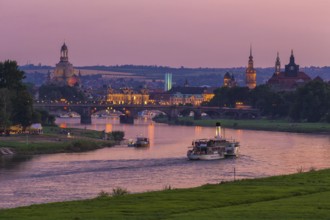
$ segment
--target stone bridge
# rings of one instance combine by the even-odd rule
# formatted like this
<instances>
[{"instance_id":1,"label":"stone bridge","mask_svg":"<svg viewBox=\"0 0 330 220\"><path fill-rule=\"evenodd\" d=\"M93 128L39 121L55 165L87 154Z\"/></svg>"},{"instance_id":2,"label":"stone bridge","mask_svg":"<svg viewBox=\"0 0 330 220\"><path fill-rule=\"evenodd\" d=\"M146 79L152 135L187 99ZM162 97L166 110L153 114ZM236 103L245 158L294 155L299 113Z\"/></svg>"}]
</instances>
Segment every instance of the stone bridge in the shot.
<instances>
[{"instance_id":1,"label":"stone bridge","mask_svg":"<svg viewBox=\"0 0 330 220\"><path fill-rule=\"evenodd\" d=\"M261 115L258 109L246 108L221 108L217 107L197 106L177 106L155 105L119 105L103 103L81 103L77 104L71 103L35 103L34 106L35 109L44 109L50 111L62 110L63 111L74 111L80 114L82 124L91 124L91 115L96 112L103 110L110 109L114 109L122 112L126 115L130 117L136 117L138 113L144 110L158 110L165 113L171 120L175 119L184 112L194 112L194 118L200 120L202 113L206 113L212 118L233 118L237 119L248 118L257 118Z\"/></svg>"}]
</instances>

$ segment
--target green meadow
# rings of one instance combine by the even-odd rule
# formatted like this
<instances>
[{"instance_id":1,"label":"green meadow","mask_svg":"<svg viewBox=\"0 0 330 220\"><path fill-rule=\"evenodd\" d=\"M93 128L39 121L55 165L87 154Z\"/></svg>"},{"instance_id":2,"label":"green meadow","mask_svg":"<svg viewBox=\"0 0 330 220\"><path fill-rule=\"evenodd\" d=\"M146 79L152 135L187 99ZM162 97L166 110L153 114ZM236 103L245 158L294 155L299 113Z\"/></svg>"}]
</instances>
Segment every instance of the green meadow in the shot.
<instances>
[{"instance_id":1,"label":"green meadow","mask_svg":"<svg viewBox=\"0 0 330 220\"><path fill-rule=\"evenodd\" d=\"M209 119L195 120L191 117L183 117L178 119L175 121L169 121L165 118L157 118L156 121L162 123L166 123L179 125L198 126L215 126L215 122L220 122L223 127L235 129L246 129L255 130L276 131L288 132L305 133L330 133L330 123L313 123L301 122L299 123L289 122L285 120L268 120L266 119L248 120L220 119Z\"/></svg>"},{"instance_id":2,"label":"green meadow","mask_svg":"<svg viewBox=\"0 0 330 220\"><path fill-rule=\"evenodd\" d=\"M124 133L120 131L116 131L107 133L107 140L104 139L104 133L100 131L89 130L85 129L72 128L68 128L62 129L58 127L44 127L44 134L18 134L7 136L0 136L0 147L4 147L9 148L19 155L47 154L52 153L75 152L80 152L98 149L100 148L113 146L124 137Z\"/></svg>"},{"instance_id":3,"label":"green meadow","mask_svg":"<svg viewBox=\"0 0 330 220\"><path fill-rule=\"evenodd\" d=\"M161 191L122 195L112 196L105 193L94 199L36 205L11 209L6 209L0 210L0 219L26 219L30 220L39 219L140 219L330 219L330 169L317 171L312 170L308 172L302 173L300 169L296 174L256 179L249 179L230 182L224 182L213 185L205 185L200 187L188 189L172 189L168 186Z\"/></svg>"}]
</instances>

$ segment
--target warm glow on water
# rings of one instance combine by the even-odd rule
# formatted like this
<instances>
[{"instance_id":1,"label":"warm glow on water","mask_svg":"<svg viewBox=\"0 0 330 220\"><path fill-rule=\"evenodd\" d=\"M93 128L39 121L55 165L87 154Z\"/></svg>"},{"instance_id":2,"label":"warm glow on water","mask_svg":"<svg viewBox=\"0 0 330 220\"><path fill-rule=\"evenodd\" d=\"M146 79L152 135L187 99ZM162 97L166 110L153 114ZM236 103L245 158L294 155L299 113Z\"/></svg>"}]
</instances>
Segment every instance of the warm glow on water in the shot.
<instances>
[{"instance_id":1,"label":"warm glow on water","mask_svg":"<svg viewBox=\"0 0 330 220\"><path fill-rule=\"evenodd\" d=\"M112 124L108 123L106 125L105 132L108 132L106 133L111 132L113 131L112 128Z\"/></svg>"},{"instance_id":2,"label":"warm glow on water","mask_svg":"<svg viewBox=\"0 0 330 220\"><path fill-rule=\"evenodd\" d=\"M125 132L127 139L141 135L148 136L152 142L149 148L140 149L124 146L111 147L90 152L65 154L41 155L29 159L0 163L0 207L12 207L38 203L89 198L94 197L102 190L109 191L113 188L118 186L126 188L132 192L137 192L162 189L166 185L170 185L175 188L183 188L197 186L208 183L217 183L223 180L233 180L233 170L236 169L236 178L251 178L292 173L296 173L298 169L308 170L312 168L320 169L330 167L330 137L326 135L297 134L293 133L239 130L226 129L225 134L227 138L234 138L240 141L241 145L239 158L214 161L189 161L186 157L187 147L191 145L192 139L215 136L215 128L175 126L154 123L148 120L137 120L134 125L119 124L118 120L94 119L93 124L85 127L92 129L111 131L121 130ZM85 125L79 125L79 119L61 119L56 122L62 126L84 128Z\"/></svg>"}]
</instances>

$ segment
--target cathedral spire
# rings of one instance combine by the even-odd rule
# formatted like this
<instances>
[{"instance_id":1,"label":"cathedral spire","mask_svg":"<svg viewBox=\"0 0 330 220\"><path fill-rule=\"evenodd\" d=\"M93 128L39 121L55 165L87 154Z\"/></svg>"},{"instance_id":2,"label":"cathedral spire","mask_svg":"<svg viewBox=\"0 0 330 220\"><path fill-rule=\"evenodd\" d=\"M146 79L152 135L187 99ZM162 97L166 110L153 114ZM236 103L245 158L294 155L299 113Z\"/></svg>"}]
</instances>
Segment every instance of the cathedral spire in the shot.
<instances>
[{"instance_id":1,"label":"cathedral spire","mask_svg":"<svg viewBox=\"0 0 330 220\"><path fill-rule=\"evenodd\" d=\"M254 67L253 68L254 63L252 53L252 46L250 43L250 54L248 63L248 67L249 69L253 69Z\"/></svg>"},{"instance_id":2,"label":"cathedral spire","mask_svg":"<svg viewBox=\"0 0 330 220\"><path fill-rule=\"evenodd\" d=\"M293 49L291 50L290 63L291 65L295 65L295 60L294 56Z\"/></svg>"},{"instance_id":3,"label":"cathedral spire","mask_svg":"<svg viewBox=\"0 0 330 220\"><path fill-rule=\"evenodd\" d=\"M279 52L277 52L277 55L275 65L275 74L278 75L280 73L281 69L280 59L279 56Z\"/></svg>"},{"instance_id":4,"label":"cathedral spire","mask_svg":"<svg viewBox=\"0 0 330 220\"><path fill-rule=\"evenodd\" d=\"M252 51L252 44L250 44L250 60L252 58L253 60Z\"/></svg>"}]
</instances>

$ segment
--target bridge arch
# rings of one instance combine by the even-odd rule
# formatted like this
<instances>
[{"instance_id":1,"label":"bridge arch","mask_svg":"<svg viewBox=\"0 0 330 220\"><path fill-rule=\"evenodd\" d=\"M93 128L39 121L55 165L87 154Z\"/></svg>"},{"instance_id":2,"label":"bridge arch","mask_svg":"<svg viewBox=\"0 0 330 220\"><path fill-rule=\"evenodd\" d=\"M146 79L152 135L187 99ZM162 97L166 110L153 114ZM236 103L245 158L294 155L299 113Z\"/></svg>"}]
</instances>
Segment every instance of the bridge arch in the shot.
<instances>
[{"instance_id":1,"label":"bridge arch","mask_svg":"<svg viewBox=\"0 0 330 220\"><path fill-rule=\"evenodd\" d=\"M61 110L74 111L81 115L81 123L91 123L91 115L96 112L108 109L119 111L131 117L134 117L138 115L138 112L145 110L158 110L165 113L171 120L177 118L180 112L194 112L194 119L200 119L203 112L207 113L210 117L228 117L232 118L249 117L255 118L259 117L260 113L258 109L245 109L223 108L216 107L198 106L200 107L192 106L175 106L153 105L117 105L106 103L83 103L79 104L53 103L35 103L34 106L36 108L50 110L48 111L57 110Z\"/></svg>"}]
</instances>

